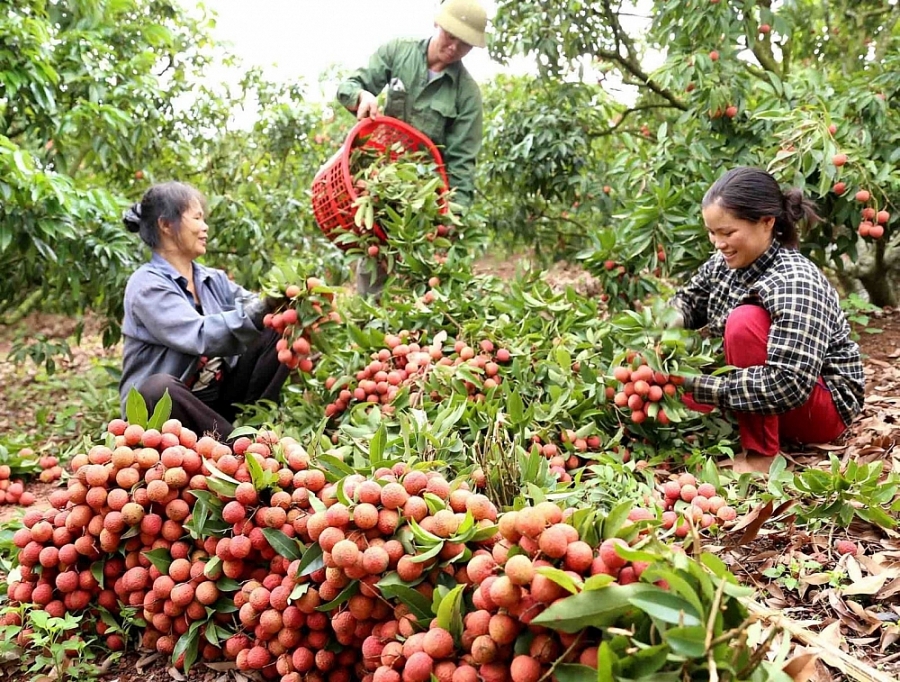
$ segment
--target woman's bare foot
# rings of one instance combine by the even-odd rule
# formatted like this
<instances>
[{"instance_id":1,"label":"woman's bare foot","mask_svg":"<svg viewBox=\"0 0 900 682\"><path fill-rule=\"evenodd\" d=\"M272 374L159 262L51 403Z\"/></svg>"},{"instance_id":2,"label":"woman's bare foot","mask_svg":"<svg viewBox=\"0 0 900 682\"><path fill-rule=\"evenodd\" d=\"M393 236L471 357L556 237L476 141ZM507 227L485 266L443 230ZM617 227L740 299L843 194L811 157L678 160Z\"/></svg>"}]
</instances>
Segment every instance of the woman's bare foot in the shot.
<instances>
[{"instance_id":1,"label":"woman's bare foot","mask_svg":"<svg viewBox=\"0 0 900 682\"><path fill-rule=\"evenodd\" d=\"M752 451L742 451L736 455L732 461L726 461L725 466L729 466L736 474L755 473L769 474L771 465L774 460L774 456L763 455Z\"/></svg>"}]
</instances>

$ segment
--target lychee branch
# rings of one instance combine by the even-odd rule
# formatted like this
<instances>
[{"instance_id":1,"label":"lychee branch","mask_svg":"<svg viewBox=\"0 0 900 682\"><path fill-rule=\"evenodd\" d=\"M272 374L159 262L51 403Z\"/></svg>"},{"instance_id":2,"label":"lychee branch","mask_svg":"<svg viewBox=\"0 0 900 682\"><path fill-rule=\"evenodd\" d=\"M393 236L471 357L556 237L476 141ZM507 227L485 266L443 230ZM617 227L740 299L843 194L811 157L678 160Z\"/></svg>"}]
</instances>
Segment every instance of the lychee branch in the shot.
<instances>
[{"instance_id":1,"label":"lychee branch","mask_svg":"<svg viewBox=\"0 0 900 682\"><path fill-rule=\"evenodd\" d=\"M625 122L628 116L639 111L646 111L656 109L664 109L673 107L668 103L655 103L639 105L627 109L620 114L616 123L605 130L596 132L586 131L597 137L608 136L614 134Z\"/></svg>"},{"instance_id":2,"label":"lychee branch","mask_svg":"<svg viewBox=\"0 0 900 682\"><path fill-rule=\"evenodd\" d=\"M639 81L643 85L667 101L673 107L683 111L688 111L687 105L667 89L652 80L649 75L645 73L635 55L636 51L634 43L622 28L617 15L612 9L608 0L604 0L603 5L605 15L616 41L616 48L625 47L624 57L619 50L608 50L598 49L597 55L609 61L617 63Z\"/></svg>"}]
</instances>

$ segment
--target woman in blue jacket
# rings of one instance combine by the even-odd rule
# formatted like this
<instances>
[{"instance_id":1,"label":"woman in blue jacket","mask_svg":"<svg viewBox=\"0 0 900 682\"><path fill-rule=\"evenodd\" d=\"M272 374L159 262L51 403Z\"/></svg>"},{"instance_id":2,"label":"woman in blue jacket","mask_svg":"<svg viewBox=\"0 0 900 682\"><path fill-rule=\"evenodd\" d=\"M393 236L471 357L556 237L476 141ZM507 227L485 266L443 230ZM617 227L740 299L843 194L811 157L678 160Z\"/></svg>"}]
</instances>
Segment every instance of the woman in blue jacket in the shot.
<instances>
[{"instance_id":1,"label":"woman in blue jacket","mask_svg":"<svg viewBox=\"0 0 900 682\"><path fill-rule=\"evenodd\" d=\"M167 390L172 400L172 416L197 433L225 438L231 433L238 403L248 404L261 399L277 400L289 369L277 361L277 333L263 328L263 317L279 302L253 293L232 282L224 271L203 266L195 261L206 253L208 234L205 198L194 188L181 182L168 182L153 186L125 214L123 220L128 230L137 233L152 251L152 258L130 277L125 292L123 371L119 387L123 414L129 390L134 387L141 393L151 411Z\"/></svg>"}]
</instances>

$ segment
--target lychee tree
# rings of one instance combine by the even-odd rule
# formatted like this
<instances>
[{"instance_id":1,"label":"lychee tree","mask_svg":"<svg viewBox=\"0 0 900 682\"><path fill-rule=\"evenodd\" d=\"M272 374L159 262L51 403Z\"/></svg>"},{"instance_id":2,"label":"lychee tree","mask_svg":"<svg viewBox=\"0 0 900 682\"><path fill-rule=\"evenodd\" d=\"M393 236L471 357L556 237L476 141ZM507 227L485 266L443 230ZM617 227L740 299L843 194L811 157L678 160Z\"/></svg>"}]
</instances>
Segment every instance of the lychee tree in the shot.
<instances>
[{"instance_id":1,"label":"lychee tree","mask_svg":"<svg viewBox=\"0 0 900 682\"><path fill-rule=\"evenodd\" d=\"M604 188L606 181L597 165L596 134L614 113L614 104L598 86L579 82L558 82L526 76L501 76L483 88L485 100L485 141L478 165L480 201L476 204L500 240L507 244L534 246L538 256L548 259L563 256L579 245L600 215L605 222L611 218L613 204Z\"/></svg>"}]
</instances>

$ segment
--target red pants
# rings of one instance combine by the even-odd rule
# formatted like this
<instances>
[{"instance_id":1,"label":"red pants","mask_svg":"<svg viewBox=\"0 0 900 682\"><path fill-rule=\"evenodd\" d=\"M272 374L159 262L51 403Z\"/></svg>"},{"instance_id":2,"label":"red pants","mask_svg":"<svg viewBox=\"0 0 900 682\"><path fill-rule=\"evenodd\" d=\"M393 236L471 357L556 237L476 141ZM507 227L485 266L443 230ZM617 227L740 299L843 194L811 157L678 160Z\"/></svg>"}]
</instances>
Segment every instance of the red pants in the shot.
<instances>
[{"instance_id":1,"label":"red pants","mask_svg":"<svg viewBox=\"0 0 900 682\"><path fill-rule=\"evenodd\" d=\"M821 376L817 381L806 403L785 413L774 415L736 412L742 447L746 450L773 457L780 452L782 439L803 443L826 443L834 440L847 429ZM726 362L733 366L743 368L765 364L767 357L767 345L771 319L767 311L759 306L741 305L734 309L727 319L724 337ZM697 403L688 395L684 395L684 402L687 407L708 412L708 407Z\"/></svg>"}]
</instances>

